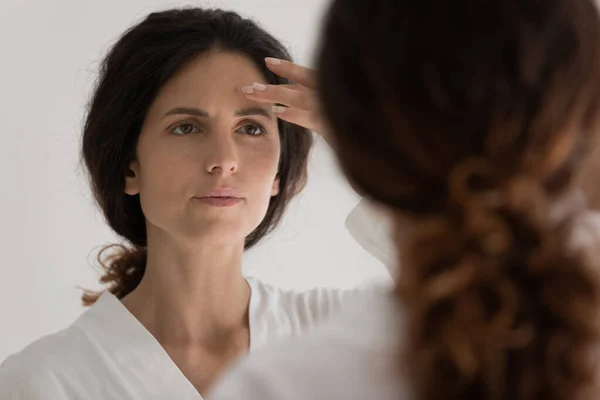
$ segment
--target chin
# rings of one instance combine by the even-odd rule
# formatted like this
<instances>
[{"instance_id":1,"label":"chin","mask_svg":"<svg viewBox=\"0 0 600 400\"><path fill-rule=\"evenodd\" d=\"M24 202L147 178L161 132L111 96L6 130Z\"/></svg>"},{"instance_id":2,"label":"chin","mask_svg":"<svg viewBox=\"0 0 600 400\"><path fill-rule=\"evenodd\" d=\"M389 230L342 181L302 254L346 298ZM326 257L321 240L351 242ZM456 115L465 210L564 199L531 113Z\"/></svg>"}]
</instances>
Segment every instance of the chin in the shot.
<instances>
[{"instance_id":1,"label":"chin","mask_svg":"<svg viewBox=\"0 0 600 400\"><path fill-rule=\"evenodd\" d=\"M234 245L245 242L245 238L251 231L239 226L239 222L236 224L199 224L186 227L184 235L188 241L199 245L220 246L225 246Z\"/></svg>"}]
</instances>

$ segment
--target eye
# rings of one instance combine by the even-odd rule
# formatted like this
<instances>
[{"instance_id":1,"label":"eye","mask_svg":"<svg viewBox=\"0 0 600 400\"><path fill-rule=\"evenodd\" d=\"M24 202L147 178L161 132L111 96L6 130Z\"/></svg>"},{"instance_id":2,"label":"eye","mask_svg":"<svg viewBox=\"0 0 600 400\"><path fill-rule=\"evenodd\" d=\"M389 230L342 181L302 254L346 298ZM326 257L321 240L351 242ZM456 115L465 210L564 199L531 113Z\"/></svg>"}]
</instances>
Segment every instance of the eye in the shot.
<instances>
[{"instance_id":1,"label":"eye","mask_svg":"<svg viewBox=\"0 0 600 400\"><path fill-rule=\"evenodd\" d=\"M179 125L172 129L172 133L176 134L177 135L187 135L198 132L199 128L196 126L190 123L183 123Z\"/></svg>"},{"instance_id":2,"label":"eye","mask_svg":"<svg viewBox=\"0 0 600 400\"><path fill-rule=\"evenodd\" d=\"M265 129L260 125L256 124L247 124L237 129L236 132L237 132L253 136L257 136L261 135L265 133Z\"/></svg>"}]
</instances>

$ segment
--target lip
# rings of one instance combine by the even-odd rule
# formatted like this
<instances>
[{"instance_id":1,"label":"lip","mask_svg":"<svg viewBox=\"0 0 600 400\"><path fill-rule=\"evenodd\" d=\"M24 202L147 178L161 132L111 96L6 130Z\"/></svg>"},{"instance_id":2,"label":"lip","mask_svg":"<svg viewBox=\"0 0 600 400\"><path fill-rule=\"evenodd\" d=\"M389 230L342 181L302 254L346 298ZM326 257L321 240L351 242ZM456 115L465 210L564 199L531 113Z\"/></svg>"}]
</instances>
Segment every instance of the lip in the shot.
<instances>
[{"instance_id":1,"label":"lip","mask_svg":"<svg viewBox=\"0 0 600 400\"><path fill-rule=\"evenodd\" d=\"M209 191L209 192L197 197L198 198L220 197L223 198L227 197L232 198L236 198L240 199L243 197L232 188L225 187L223 188L216 188Z\"/></svg>"},{"instance_id":2,"label":"lip","mask_svg":"<svg viewBox=\"0 0 600 400\"><path fill-rule=\"evenodd\" d=\"M230 197L203 197L194 199L197 200L205 204L218 207L230 207L235 205L242 201L242 198Z\"/></svg>"},{"instance_id":3,"label":"lip","mask_svg":"<svg viewBox=\"0 0 600 400\"><path fill-rule=\"evenodd\" d=\"M194 197L194 199L208 205L220 207L228 207L233 206L237 204L243 200L243 197L237 193L234 189L230 188L217 188L211 190L207 193L200 196Z\"/></svg>"}]
</instances>

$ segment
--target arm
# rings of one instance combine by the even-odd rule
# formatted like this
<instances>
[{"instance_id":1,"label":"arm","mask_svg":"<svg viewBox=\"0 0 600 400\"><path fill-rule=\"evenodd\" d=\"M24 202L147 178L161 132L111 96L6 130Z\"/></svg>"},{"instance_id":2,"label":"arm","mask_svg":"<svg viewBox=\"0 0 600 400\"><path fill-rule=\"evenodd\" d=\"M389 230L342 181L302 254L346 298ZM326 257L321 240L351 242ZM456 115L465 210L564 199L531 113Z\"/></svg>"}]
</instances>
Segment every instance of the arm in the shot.
<instances>
[{"instance_id":1,"label":"arm","mask_svg":"<svg viewBox=\"0 0 600 400\"><path fill-rule=\"evenodd\" d=\"M287 107L274 107L274 111L280 119L302 126L321 135L330 146L331 140L318 107L318 91L316 85L315 71L311 69L283 60L266 59L266 65L273 72L296 83L287 85L253 85L241 87L240 91L249 99L260 102L274 104L283 104ZM373 255L383 263L394 278L396 261L395 249L391 242L388 218L383 212L378 211L373 204L364 199L359 204L349 215L346 220L346 226L350 233L364 249ZM349 181L349 183L356 192L360 194L360 190Z\"/></svg>"},{"instance_id":2,"label":"arm","mask_svg":"<svg viewBox=\"0 0 600 400\"><path fill-rule=\"evenodd\" d=\"M353 238L368 252L382 262L394 280L397 275L397 262L396 251L392 239L391 225L389 217L368 200L363 198L360 202L350 213L346 219L345 226Z\"/></svg>"},{"instance_id":3,"label":"arm","mask_svg":"<svg viewBox=\"0 0 600 400\"><path fill-rule=\"evenodd\" d=\"M67 399L64 393L61 394L62 390L51 378L42 373L37 373L33 371L22 371L10 368L6 362L0 368L0 399L5 400L63 400Z\"/></svg>"}]
</instances>

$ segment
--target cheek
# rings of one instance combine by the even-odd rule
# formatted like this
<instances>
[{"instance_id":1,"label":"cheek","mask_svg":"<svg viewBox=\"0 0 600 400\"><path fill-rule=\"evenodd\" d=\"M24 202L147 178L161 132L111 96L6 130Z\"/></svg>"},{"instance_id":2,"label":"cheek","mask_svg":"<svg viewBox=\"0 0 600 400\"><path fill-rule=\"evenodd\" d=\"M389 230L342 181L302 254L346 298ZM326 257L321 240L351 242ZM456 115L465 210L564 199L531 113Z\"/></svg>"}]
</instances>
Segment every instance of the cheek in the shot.
<instances>
[{"instance_id":1,"label":"cheek","mask_svg":"<svg viewBox=\"0 0 600 400\"><path fill-rule=\"evenodd\" d=\"M248 234L258 226L264 218L267 212L272 197L273 185L277 177L279 160L279 147L266 151L256 151L253 156L248 158L247 162L244 166L246 187L252 192L252 200L249 205L251 211L247 214L248 216L249 229Z\"/></svg>"},{"instance_id":2,"label":"cheek","mask_svg":"<svg viewBox=\"0 0 600 400\"><path fill-rule=\"evenodd\" d=\"M198 157L195 157L190 151L190 146L177 146L171 143L152 143L152 145L146 146L140 146L140 150L139 158L141 170L141 190L148 196L155 198L163 198L167 197L174 192L180 191L186 182L194 181L194 172L197 176L198 164Z\"/></svg>"},{"instance_id":3,"label":"cheek","mask_svg":"<svg viewBox=\"0 0 600 400\"><path fill-rule=\"evenodd\" d=\"M143 212L147 220L153 225L167 230L174 229L174 225L185 212L185 207L188 199L195 194L198 189L198 163L193 164L194 159L180 152L169 151L167 147L159 149L154 148L151 153L140 159L141 174L140 187L140 199Z\"/></svg>"},{"instance_id":4,"label":"cheek","mask_svg":"<svg viewBox=\"0 0 600 400\"><path fill-rule=\"evenodd\" d=\"M250 151L244 163L244 168L258 180L259 180L270 187L278 172L280 154L279 141L255 148Z\"/></svg>"}]
</instances>

